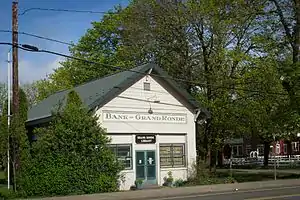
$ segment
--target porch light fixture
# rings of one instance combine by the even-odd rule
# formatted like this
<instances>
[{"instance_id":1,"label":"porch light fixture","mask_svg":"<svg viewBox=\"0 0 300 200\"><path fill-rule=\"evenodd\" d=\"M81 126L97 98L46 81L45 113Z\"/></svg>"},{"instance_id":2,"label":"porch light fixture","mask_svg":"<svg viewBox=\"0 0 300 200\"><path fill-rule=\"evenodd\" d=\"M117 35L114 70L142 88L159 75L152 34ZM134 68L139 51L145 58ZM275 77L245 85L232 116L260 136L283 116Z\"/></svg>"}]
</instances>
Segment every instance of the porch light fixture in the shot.
<instances>
[{"instance_id":1,"label":"porch light fixture","mask_svg":"<svg viewBox=\"0 0 300 200\"><path fill-rule=\"evenodd\" d=\"M150 107L148 111L149 114L153 114L153 111L151 107Z\"/></svg>"}]
</instances>

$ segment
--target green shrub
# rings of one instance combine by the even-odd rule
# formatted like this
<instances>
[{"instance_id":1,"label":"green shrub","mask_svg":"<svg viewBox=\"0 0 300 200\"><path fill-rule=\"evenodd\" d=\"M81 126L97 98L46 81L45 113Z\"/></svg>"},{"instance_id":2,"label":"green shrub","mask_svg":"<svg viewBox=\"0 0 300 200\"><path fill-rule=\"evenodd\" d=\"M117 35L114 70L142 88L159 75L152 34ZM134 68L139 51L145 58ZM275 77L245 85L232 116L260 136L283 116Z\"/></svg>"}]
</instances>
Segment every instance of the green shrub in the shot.
<instances>
[{"instance_id":1,"label":"green shrub","mask_svg":"<svg viewBox=\"0 0 300 200\"><path fill-rule=\"evenodd\" d=\"M13 199L17 197L17 195L11 190L6 189L8 188L1 188L0 186L0 200L4 200Z\"/></svg>"},{"instance_id":2,"label":"green shrub","mask_svg":"<svg viewBox=\"0 0 300 200\"><path fill-rule=\"evenodd\" d=\"M194 164L192 168L189 172L187 183L184 184L187 185L203 185L220 184L229 182L234 180L228 179L224 179L224 177L219 177L217 173L215 172L210 172L208 168L208 166L204 161L200 160L198 160L198 162Z\"/></svg>"},{"instance_id":3,"label":"green shrub","mask_svg":"<svg viewBox=\"0 0 300 200\"><path fill-rule=\"evenodd\" d=\"M27 167L22 170L21 176L18 182L19 186L18 189L24 197L33 196L45 196L62 195L110 192L118 190L118 183L120 176L121 166L117 161L113 153L108 147L109 140L104 131L97 122L98 118L88 111L80 104L75 92L71 92L68 97L66 106L64 110L56 114L55 118L48 127L38 129L34 130L37 135L37 141L32 145L30 162Z\"/></svg>"},{"instance_id":4,"label":"green shrub","mask_svg":"<svg viewBox=\"0 0 300 200\"><path fill-rule=\"evenodd\" d=\"M175 181L174 184L175 187L181 187L185 185L185 181L181 180L183 179L179 179Z\"/></svg>"},{"instance_id":5,"label":"green shrub","mask_svg":"<svg viewBox=\"0 0 300 200\"><path fill-rule=\"evenodd\" d=\"M225 185L226 184L229 183L236 183L237 182L234 178L229 176L230 177L226 177L224 180Z\"/></svg>"}]
</instances>

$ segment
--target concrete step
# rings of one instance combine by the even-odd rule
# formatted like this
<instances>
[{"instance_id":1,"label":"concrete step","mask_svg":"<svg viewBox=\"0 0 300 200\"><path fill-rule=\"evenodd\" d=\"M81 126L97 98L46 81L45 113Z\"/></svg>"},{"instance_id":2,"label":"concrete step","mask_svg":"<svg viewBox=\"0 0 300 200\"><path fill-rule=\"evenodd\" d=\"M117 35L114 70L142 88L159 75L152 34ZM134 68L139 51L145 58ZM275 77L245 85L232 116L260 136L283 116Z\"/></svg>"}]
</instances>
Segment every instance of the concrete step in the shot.
<instances>
[{"instance_id":1,"label":"concrete step","mask_svg":"<svg viewBox=\"0 0 300 200\"><path fill-rule=\"evenodd\" d=\"M161 188L161 186L154 184L144 184L143 187L143 189L156 189Z\"/></svg>"}]
</instances>

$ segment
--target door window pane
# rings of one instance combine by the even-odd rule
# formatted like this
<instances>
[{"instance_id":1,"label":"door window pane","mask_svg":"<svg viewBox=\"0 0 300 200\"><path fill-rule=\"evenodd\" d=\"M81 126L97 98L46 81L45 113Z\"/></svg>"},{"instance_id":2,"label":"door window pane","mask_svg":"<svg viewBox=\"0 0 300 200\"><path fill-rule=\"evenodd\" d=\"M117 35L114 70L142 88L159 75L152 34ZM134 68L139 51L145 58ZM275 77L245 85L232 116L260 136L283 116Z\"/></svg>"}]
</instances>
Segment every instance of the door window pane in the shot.
<instances>
[{"instance_id":1,"label":"door window pane","mask_svg":"<svg viewBox=\"0 0 300 200\"><path fill-rule=\"evenodd\" d=\"M147 161L147 165L155 165L155 152L150 151L152 152L147 152L147 159L146 157Z\"/></svg>"},{"instance_id":2,"label":"door window pane","mask_svg":"<svg viewBox=\"0 0 300 200\"><path fill-rule=\"evenodd\" d=\"M155 167L157 166L153 165L155 166L147 166L147 180L155 179L156 175L156 172Z\"/></svg>"},{"instance_id":3,"label":"door window pane","mask_svg":"<svg viewBox=\"0 0 300 200\"><path fill-rule=\"evenodd\" d=\"M153 151L149 151L145 153L147 154L146 158L147 174L147 180L154 180L156 177L156 173L155 156L155 152Z\"/></svg>"},{"instance_id":4,"label":"door window pane","mask_svg":"<svg viewBox=\"0 0 300 200\"><path fill-rule=\"evenodd\" d=\"M136 169L136 178L139 179L144 179L145 177L145 170L144 166L137 166Z\"/></svg>"},{"instance_id":5,"label":"door window pane","mask_svg":"<svg viewBox=\"0 0 300 200\"><path fill-rule=\"evenodd\" d=\"M144 152L137 152L136 155L136 164L139 165L144 165Z\"/></svg>"}]
</instances>

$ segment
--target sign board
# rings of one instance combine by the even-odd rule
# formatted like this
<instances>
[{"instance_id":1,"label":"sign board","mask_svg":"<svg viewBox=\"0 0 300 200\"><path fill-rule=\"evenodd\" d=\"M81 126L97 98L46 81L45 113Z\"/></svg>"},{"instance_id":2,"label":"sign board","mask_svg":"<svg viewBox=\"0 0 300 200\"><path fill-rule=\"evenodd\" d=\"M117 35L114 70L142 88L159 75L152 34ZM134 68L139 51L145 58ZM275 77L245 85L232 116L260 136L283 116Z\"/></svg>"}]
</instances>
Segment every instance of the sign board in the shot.
<instances>
[{"instance_id":1,"label":"sign board","mask_svg":"<svg viewBox=\"0 0 300 200\"><path fill-rule=\"evenodd\" d=\"M122 121L127 122L137 122L158 123L166 123L183 124L187 123L187 118L186 114L178 113L174 113L170 114L166 113L155 113L151 114L147 113L126 112L110 111L103 111L103 121L112 122Z\"/></svg>"},{"instance_id":2,"label":"sign board","mask_svg":"<svg viewBox=\"0 0 300 200\"><path fill-rule=\"evenodd\" d=\"M136 135L136 143L139 144L155 144L156 142L156 136L154 135Z\"/></svg>"}]
</instances>

